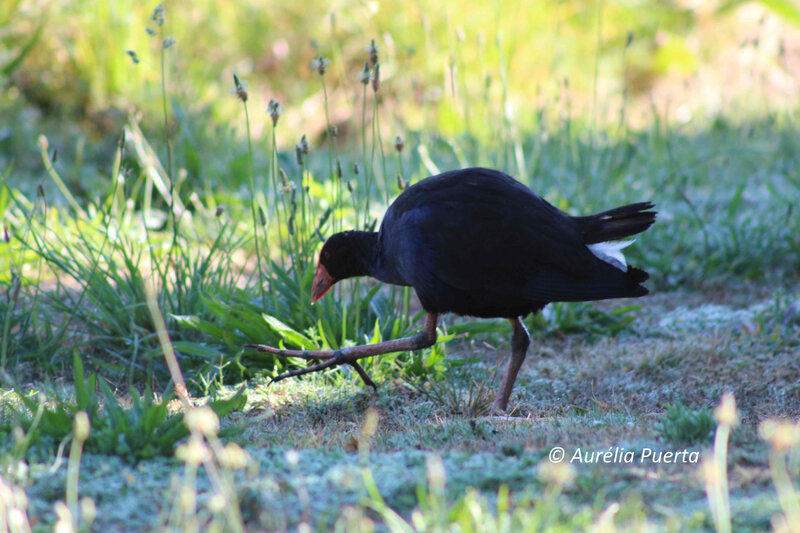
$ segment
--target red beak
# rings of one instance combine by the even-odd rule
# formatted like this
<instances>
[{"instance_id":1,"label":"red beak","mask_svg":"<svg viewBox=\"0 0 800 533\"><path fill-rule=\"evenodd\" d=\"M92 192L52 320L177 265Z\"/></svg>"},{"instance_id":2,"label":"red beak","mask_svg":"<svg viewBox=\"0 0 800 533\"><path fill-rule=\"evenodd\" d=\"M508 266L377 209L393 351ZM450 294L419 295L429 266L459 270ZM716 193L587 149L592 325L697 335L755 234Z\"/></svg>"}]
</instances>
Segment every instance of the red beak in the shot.
<instances>
[{"instance_id":1,"label":"red beak","mask_svg":"<svg viewBox=\"0 0 800 533\"><path fill-rule=\"evenodd\" d=\"M317 268L312 285L311 296L311 302L313 303L320 299L334 284L337 280L330 275L324 266L320 263Z\"/></svg>"}]
</instances>

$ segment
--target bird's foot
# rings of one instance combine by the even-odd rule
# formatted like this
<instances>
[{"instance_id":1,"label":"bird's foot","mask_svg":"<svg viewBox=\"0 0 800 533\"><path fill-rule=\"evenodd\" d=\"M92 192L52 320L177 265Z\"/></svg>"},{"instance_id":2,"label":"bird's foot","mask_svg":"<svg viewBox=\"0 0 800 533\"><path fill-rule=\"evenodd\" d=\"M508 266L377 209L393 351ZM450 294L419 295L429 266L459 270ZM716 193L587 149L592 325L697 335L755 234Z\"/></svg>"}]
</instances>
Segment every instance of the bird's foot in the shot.
<instances>
[{"instance_id":1,"label":"bird's foot","mask_svg":"<svg viewBox=\"0 0 800 533\"><path fill-rule=\"evenodd\" d=\"M335 367L344 364L350 364L366 385L377 391L377 386L370 376L358 362L354 361L346 361L342 356L332 356L322 363L303 368L297 369L277 375L271 379L270 384L280 381L284 379L320 371L330 367Z\"/></svg>"},{"instance_id":2,"label":"bird's foot","mask_svg":"<svg viewBox=\"0 0 800 533\"><path fill-rule=\"evenodd\" d=\"M317 351L301 350L284 350L265 345L248 344L244 346L246 348L268 353L282 357L296 357L308 360L322 361L318 363L310 366L289 371L278 375L271 379L270 384L285 379L323 370L327 368L338 366L342 364L347 364L351 365L361 378L365 384L377 391L377 386L365 370L354 358L346 356L341 350L321 350Z\"/></svg>"},{"instance_id":3,"label":"bird's foot","mask_svg":"<svg viewBox=\"0 0 800 533\"><path fill-rule=\"evenodd\" d=\"M347 347L337 350L286 350L260 344L248 344L243 347L283 357L295 357L317 362L308 367L292 370L274 377L271 381L276 382L284 379L322 370L344 364L348 364L353 367L365 383L373 388L378 388L358 362L362 358L396 352L415 350L428 347L434 344L437 337L436 333L437 313L428 313L423 331L410 337L385 341L374 344Z\"/></svg>"}]
</instances>

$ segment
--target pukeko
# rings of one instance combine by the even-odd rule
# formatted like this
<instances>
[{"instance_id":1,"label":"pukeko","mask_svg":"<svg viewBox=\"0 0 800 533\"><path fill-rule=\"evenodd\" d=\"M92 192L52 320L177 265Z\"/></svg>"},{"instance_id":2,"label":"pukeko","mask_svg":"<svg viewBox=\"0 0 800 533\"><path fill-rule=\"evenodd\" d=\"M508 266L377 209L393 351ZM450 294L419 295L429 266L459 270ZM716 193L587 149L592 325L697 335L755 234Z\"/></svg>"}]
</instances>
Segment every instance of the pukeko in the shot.
<instances>
[{"instance_id":1,"label":"pukeko","mask_svg":"<svg viewBox=\"0 0 800 533\"><path fill-rule=\"evenodd\" d=\"M438 315L450 312L462 315L506 318L512 323L511 357L492 407L496 411L505 410L531 339L520 318L542 309L549 302L595 300L643 296L649 292L641 283L649 277L645 271L627 265L621 249L631 242L610 242L645 231L655 220L654 204L646 202L631 204L589 216L575 217L565 214L504 172L485 168L468 168L431 176L406 189L389 207L378 232L350 231L334 234L323 244L312 288L311 301L319 300L338 280L366 275L391 284L413 287L427 315L423 330L410 337L368 345L317 351L283 350L263 345L247 345L251 348L281 356L299 357L319 363L276 376L275 381L344 364L351 364L367 384L374 385L357 361L364 357L428 347L435 343Z\"/></svg>"}]
</instances>

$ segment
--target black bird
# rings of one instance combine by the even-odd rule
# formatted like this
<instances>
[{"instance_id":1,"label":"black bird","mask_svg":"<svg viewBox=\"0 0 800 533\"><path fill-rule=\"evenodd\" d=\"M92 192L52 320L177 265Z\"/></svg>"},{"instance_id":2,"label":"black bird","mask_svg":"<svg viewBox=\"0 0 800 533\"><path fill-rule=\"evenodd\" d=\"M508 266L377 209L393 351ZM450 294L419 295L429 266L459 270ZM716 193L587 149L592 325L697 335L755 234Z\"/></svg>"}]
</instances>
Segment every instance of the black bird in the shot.
<instances>
[{"instance_id":1,"label":"black bird","mask_svg":"<svg viewBox=\"0 0 800 533\"><path fill-rule=\"evenodd\" d=\"M620 250L631 242L609 242L646 231L656 219L650 202L635 203L589 216L575 217L565 214L504 172L483 168L472 168L442 173L425 179L405 190L389 207L378 232L348 231L332 235L323 246L312 288L312 301L318 300L339 280L357 276L370 276L386 283L413 287L427 313L424 330L410 337L337 350L306 351L282 350L263 345L247 346L275 354L321 361L317 364L276 376L275 381L342 364L351 364L368 384L375 386L357 362L362 357L427 347L435 343L438 314L450 312L461 315L507 318L513 326L512 353L492 409L505 411L518 372L531 340L520 318L539 311L549 302L594 300L643 296L649 292L642 284L649 276L644 271L627 265Z\"/></svg>"}]
</instances>

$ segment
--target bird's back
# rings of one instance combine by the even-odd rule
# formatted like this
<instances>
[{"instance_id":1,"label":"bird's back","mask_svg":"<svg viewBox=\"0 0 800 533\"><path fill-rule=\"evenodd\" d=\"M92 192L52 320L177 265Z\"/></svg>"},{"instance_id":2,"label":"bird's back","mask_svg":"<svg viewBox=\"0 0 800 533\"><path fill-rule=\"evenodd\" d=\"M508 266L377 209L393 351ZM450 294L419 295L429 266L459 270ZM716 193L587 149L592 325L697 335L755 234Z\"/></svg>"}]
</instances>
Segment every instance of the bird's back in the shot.
<instances>
[{"instance_id":1,"label":"bird's back","mask_svg":"<svg viewBox=\"0 0 800 533\"><path fill-rule=\"evenodd\" d=\"M426 310L478 316L507 317L523 315L538 310L550 301L580 301L643 295L648 291L638 283L647 278L642 271L630 268L625 272L601 260L587 248L581 221L562 212L506 174L490 169L475 168L448 172L422 180L402 193L387 211L378 236L383 281L412 285Z\"/></svg>"}]
</instances>

